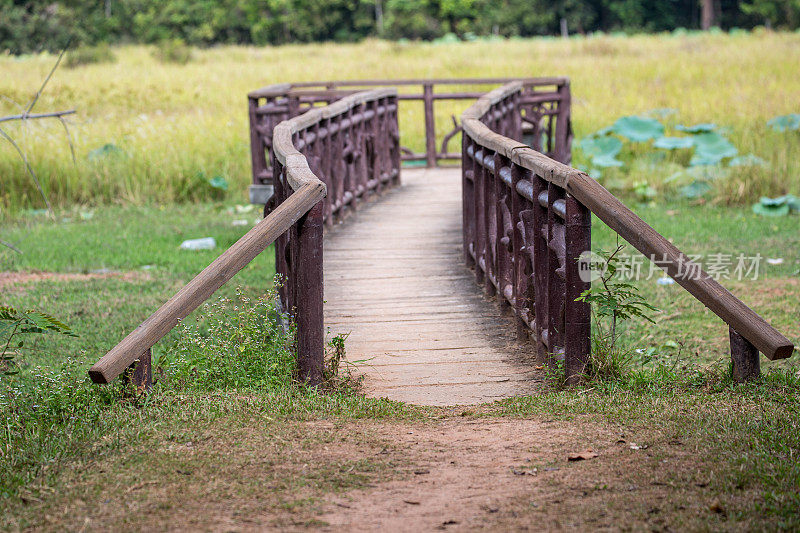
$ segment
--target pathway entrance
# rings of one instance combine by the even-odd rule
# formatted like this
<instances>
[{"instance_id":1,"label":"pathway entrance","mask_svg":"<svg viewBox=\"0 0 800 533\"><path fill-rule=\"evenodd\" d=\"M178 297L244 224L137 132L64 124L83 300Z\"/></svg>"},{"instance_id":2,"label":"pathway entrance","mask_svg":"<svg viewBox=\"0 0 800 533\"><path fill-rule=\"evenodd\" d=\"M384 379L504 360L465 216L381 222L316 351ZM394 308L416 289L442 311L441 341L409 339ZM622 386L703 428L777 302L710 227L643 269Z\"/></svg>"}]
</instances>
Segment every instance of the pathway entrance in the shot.
<instances>
[{"instance_id":1,"label":"pathway entrance","mask_svg":"<svg viewBox=\"0 0 800 533\"><path fill-rule=\"evenodd\" d=\"M324 238L325 322L330 335L350 333L345 344L349 361L369 360L359 370L366 375L365 386L369 395L424 405L472 404L532 393L537 385L533 362L525 349L516 342L512 319L501 315L498 306L483 295L463 261L461 247L461 178L459 168L403 169L401 187L392 190L377 201L365 204L341 226L336 227Z\"/></svg>"}]
</instances>

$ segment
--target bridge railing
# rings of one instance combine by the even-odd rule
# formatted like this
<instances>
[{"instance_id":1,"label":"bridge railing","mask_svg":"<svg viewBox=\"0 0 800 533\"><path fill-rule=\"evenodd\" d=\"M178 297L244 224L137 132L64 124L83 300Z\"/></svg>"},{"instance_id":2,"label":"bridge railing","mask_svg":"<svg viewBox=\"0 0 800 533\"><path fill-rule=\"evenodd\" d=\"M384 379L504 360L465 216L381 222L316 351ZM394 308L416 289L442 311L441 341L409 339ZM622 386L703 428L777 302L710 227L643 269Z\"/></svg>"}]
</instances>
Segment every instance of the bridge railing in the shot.
<instances>
[{"instance_id":1,"label":"bridge railing","mask_svg":"<svg viewBox=\"0 0 800 533\"><path fill-rule=\"evenodd\" d=\"M251 151L253 178L250 196L252 203L264 203L272 193L272 168L268 155L272 146L273 129L279 122L301 114L316 106L329 104L350 94L367 88L386 87L399 88L398 100L409 106L422 104L424 124L425 152L418 152L406 147L401 147L401 161L424 161L429 168L446 161L457 162L462 158L460 152L449 150L449 142L463 130L454 115L452 129L437 128L435 104L477 99L490 88L509 82L512 78L469 78L461 79L355 80L311 82L272 85L248 94L249 106ZM567 77L514 79L522 82L523 86L517 108L522 121L523 133L528 143L536 149L556 159L569 162L571 133L569 121L570 111L570 91Z\"/></svg>"},{"instance_id":2,"label":"bridge railing","mask_svg":"<svg viewBox=\"0 0 800 533\"><path fill-rule=\"evenodd\" d=\"M325 221L330 223L372 192L378 192L399 182L399 154L396 91L378 90L350 95L325 108L316 109L276 126L274 138L274 167L277 195L269 213L256 225L90 368L89 374L94 383L108 383L120 376L129 377L138 388L148 388L152 385L151 348L173 328L272 243L276 242L277 271L283 276L282 299L285 309L294 315L301 333L297 343L297 354L301 380L314 384L322 379L324 345L322 255L322 226Z\"/></svg>"},{"instance_id":3,"label":"bridge railing","mask_svg":"<svg viewBox=\"0 0 800 533\"><path fill-rule=\"evenodd\" d=\"M399 183L400 158L397 118L397 92L392 89L381 89L348 96L324 108L317 108L279 124L274 131L272 154L275 192L274 201L278 209L293 197L299 187L308 182L324 182L328 192L324 200L312 208L299 223L276 240L276 271L286 281L279 289L283 307L295 317L298 330L298 352L301 380L319 384L322 378L324 342L323 303L323 223L329 225L371 194L380 192Z\"/></svg>"},{"instance_id":4,"label":"bridge railing","mask_svg":"<svg viewBox=\"0 0 800 533\"><path fill-rule=\"evenodd\" d=\"M596 181L584 173L546 156L521 142L521 127L517 109L524 88L520 82L512 82L488 93L462 114L464 250L466 263L475 269L477 281L512 309L517 319L519 336L526 339L530 331L536 343L538 360L546 363L563 354L568 381L574 382L582 376L591 349L590 304L575 300L591 284L580 276L580 269L589 267L580 257L591 249L591 212L648 258L657 258L659 266L697 299L728 324L734 373L736 379L746 379L759 374L759 350L769 359L788 358L794 350L791 342L711 277L670 242L643 221Z\"/></svg>"}]
</instances>

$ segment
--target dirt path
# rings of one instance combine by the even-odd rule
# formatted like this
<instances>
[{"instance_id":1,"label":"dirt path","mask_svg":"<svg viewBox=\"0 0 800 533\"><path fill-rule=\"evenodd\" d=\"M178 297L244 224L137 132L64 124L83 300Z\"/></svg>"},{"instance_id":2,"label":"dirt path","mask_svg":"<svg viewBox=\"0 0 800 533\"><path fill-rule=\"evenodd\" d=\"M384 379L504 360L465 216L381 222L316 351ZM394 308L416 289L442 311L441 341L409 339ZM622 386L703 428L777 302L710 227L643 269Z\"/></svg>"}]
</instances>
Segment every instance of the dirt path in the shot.
<instances>
[{"instance_id":1,"label":"dirt path","mask_svg":"<svg viewBox=\"0 0 800 533\"><path fill-rule=\"evenodd\" d=\"M398 426L388 435L416 463L410 476L363 490L357 490L331 500L327 511L318 517L328 531L337 531L534 530L666 530L705 516L716 520L724 509L704 496L702 487L690 482L693 473L689 463L694 460L680 441L661 438L636 444L618 428L601 426L587 422L559 422L543 420L451 420L423 427ZM581 452L592 459L572 461L568 458Z\"/></svg>"},{"instance_id":2,"label":"dirt path","mask_svg":"<svg viewBox=\"0 0 800 533\"><path fill-rule=\"evenodd\" d=\"M62 475L59 490L30 499L23 515L6 524L6 528L45 531L379 531L558 531L563 530L662 531L747 529L752 513L736 516L737 503L760 497L751 490L741 490L721 501L718 492L710 488L715 470L701 452L655 427L629 435L623 428L579 416L571 420L486 418L449 412L440 419L403 422L326 420L305 422L275 421L257 416L242 426L235 419L199 426L191 417L136 447L80 464ZM568 457L583 452L588 459L572 462Z\"/></svg>"}]
</instances>

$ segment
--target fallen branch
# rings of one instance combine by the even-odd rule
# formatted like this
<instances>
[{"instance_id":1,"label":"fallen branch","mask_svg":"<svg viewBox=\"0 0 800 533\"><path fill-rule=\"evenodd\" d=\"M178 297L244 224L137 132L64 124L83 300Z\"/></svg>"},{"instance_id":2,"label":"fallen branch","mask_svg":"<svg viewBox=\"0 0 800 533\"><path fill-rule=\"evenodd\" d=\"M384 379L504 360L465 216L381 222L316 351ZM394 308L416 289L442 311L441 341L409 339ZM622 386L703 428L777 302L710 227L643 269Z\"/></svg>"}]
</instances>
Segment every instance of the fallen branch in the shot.
<instances>
[{"instance_id":1,"label":"fallen branch","mask_svg":"<svg viewBox=\"0 0 800 533\"><path fill-rule=\"evenodd\" d=\"M1 117L0 118L0 122L4 122L9 121L48 118L60 118L67 115L75 114L76 112L74 109L72 110L31 114L26 113Z\"/></svg>"}]
</instances>

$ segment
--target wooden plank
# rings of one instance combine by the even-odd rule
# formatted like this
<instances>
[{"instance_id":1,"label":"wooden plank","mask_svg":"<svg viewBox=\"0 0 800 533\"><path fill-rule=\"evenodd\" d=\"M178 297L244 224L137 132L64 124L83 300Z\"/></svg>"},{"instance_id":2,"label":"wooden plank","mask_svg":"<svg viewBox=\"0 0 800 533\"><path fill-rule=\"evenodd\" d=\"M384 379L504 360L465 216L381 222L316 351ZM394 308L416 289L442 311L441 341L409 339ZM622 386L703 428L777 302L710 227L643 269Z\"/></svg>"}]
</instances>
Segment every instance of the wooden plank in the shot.
<instances>
[{"instance_id":1,"label":"wooden plank","mask_svg":"<svg viewBox=\"0 0 800 533\"><path fill-rule=\"evenodd\" d=\"M532 365L523 363L512 320L501 316L495 303L486 299L463 264L461 228L461 183L459 169L403 171L403 187L391 191L374 203L366 205L345 222L328 233L325 242L325 318L330 334L349 333L345 346L348 360L369 360L358 370L365 374L367 393L424 404L471 403L533 392L537 386L530 376Z\"/></svg>"}]
</instances>

